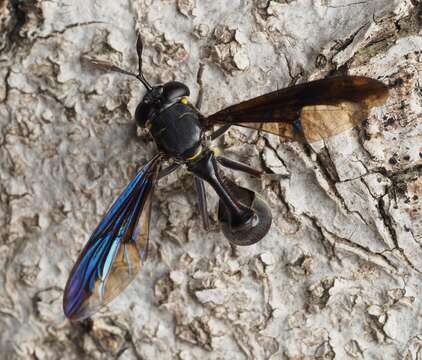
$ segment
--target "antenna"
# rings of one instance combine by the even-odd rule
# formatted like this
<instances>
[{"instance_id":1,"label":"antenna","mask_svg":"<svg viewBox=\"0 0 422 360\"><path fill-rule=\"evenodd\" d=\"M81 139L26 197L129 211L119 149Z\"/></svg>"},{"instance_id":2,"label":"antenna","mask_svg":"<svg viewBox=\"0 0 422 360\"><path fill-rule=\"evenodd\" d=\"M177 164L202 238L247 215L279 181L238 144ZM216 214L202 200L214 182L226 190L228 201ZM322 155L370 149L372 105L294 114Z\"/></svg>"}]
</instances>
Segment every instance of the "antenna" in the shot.
<instances>
[{"instance_id":1,"label":"antenna","mask_svg":"<svg viewBox=\"0 0 422 360\"><path fill-rule=\"evenodd\" d=\"M152 91L152 86L148 83L143 74L142 69L142 58L143 46L143 42L141 37L139 33L138 34L137 43L136 45L138 57L138 69L139 73L136 77L141 81L148 91Z\"/></svg>"},{"instance_id":2,"label":"antenna","mask_svg":"<svg viewBox=\"0 0 422 360\"><path fill-rule=\"evenodd\" d=\"M148 92L152 90L152 87L145 78L142 71L142 61L143 43L140 35L138 34L137 42L136 46L137 50L139 65L139 73L137 74L124 70L113 64L101 60L93 59L88 57L84 58L98 68L107 71L111 71L120 73L137 78L144 85Z\"/></svg>"}]
</instances>

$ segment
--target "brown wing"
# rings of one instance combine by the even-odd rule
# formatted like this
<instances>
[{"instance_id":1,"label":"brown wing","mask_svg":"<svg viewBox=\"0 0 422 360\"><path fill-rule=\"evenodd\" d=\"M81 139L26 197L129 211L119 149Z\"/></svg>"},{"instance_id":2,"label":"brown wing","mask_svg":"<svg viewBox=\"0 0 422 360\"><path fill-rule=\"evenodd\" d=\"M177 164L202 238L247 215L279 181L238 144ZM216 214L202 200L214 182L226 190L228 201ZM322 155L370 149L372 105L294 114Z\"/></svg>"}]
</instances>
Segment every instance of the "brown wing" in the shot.
<instances>
[{"instance_id":1,"label":"brown wing","mask_svg":"<svg viewBox=\"0 0 422 360\"><path fill-rule=\"evenodd\" d=\"M372 78L352 76L344 76L314 81L276 91L229 107L214 114L207 118L207 125L211 126L215 124L232 124L261 130L275 134L287 139L300 140L304 137L309 141L318 140L332 136L355 126L366 117L370 108L384 104L388 96L388 88L382 83Z\"/></svg>"},{"instance_id":2,"label":"brown wing","mask_svg":"<svg viewBox=\"0 0 422 360\"><path fill-rule=\"evenodd\" d=\"M293 124L288 122L266 123L261 123L257 122L255 123L252 122L248 123L238 123L234 124L234 125L257 130L280 136L282 138L287 140L302 141L306 140L301 132L297 130Z\"/></svg>"}]
</instances>

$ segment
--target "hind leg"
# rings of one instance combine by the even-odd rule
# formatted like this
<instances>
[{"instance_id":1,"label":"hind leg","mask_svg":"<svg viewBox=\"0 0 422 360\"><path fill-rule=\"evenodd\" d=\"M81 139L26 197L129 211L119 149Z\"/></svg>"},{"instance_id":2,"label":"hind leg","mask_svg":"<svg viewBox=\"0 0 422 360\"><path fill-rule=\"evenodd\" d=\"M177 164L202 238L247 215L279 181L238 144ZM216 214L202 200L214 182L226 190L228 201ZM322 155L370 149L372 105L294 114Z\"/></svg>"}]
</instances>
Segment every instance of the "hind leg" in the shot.
<instances>
[{"instance_id":1,"label":"hind leg","mask_svg":"<svg viewBox=\"0 0 422 360\"><path fill-rule=\"evenodd\" d=\"M209 222L209 217L207 209L207 202L204 181L196 176L194 176L195 185L198 197L198 205L200 213L202 218L204 230L208 230L210 225Z\"/></svg>"},{"instance_id":2,"label":"hind leg","mask_svg":"<svg viewBox=\"0 0 422 360\"><path fill-rule=\"evenodd\" d=\"M253 168L243 163L236 161L230 159L223 156L217 156L217 161L223 166L230 169L244 172L252 176L257 177L261 177L263 174L263 172L259 170Z\"/></svg>"}]
</instances>

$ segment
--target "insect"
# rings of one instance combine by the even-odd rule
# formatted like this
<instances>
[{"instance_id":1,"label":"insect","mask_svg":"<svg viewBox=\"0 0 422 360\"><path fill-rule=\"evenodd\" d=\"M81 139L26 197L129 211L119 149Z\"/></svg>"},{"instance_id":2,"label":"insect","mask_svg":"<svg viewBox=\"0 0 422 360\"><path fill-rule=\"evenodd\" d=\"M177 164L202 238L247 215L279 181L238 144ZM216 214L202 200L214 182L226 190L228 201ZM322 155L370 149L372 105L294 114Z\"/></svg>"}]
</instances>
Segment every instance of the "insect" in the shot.
<instances>
[{"instance_id":1,"label":"insect","mask_svg":"<svg viewBox=\"0 0 422 360\"><path fill-rule=\"evenodd\" d=\"M189 88L181 82L171 81L162 85L151 86L142 73L142 40L138 36L137 49L139 64L139 73L135 74L98 60L93 60L94 65L108 71L115 71L136 77L146 87L146 93L136 109L135 120L140 127L148 129L155 141L159 150L158 154L140 169L110 208L89 239L72 270L65 288L63 306L65 315L72 320L80 320L90 316L122 292L137 274L146 258L152 193L157 181L183 165L193 174L198 197L199 208L205 228L209 227L204 181L212 187L219 197L218 218L225 236L235 245L250 245L262 239L269 231L272 221L271 210L263 198L254 191L239 186L224 176L221 167L239 170L256 177L262 176L262 172L247 165L215 154L209 144L233 125L256 129L277 135L284 139L310 142L328 138L354 126L366 118L369 109L383 104L388 96L388 89L383 83L367 77L343 76L314 81L276 91L232 106L207 117L188 101ZM164 159L173 161L168 167L160 169Z\"/></svg>"}]
</instances>

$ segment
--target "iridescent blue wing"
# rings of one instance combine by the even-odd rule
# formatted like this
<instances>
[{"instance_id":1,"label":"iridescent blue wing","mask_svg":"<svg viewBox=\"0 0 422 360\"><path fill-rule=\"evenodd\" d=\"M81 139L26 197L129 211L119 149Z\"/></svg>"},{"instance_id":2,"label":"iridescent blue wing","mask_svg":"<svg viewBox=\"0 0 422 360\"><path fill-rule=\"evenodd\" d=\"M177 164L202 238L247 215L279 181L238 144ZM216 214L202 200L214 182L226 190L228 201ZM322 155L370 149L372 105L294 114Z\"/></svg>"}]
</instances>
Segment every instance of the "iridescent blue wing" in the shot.
<instances>
[{"instance_id":1,"label":"iridescent blue wing","mask_svg":"<svg viewBox=\"0 0 422 360\"><path fill-rule=\"evenodd\" d=\"M157 155L151 161L141 168L111 207L89 239L72 270L64 291L63 307L65 315L72 320L81 320L90 316L121 293L135 277L139 271L146 254L148 238L151 198L153 188L159 168L161 156Z\"/></svg>"}]
</instances>

